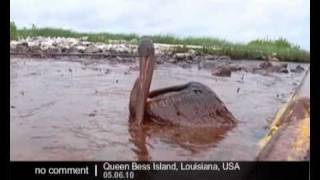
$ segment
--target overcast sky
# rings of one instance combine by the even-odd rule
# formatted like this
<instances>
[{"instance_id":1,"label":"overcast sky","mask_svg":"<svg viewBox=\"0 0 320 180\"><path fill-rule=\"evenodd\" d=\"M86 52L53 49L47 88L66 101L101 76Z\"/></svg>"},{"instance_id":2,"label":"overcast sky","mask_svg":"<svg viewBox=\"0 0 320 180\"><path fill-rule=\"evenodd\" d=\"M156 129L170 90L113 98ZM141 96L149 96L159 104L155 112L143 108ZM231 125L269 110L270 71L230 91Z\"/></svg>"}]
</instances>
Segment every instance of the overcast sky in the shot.
<instances>
[{"instance_id":1,"label":"overcast sky","mask_svg":"<svg viewBox=\"0 0 320 180\"><path fill-rule=\"evenodd\" d=\"M89 32L98 32L137 33L141 35L160 34L172 34L180 36L210 36L235 42L246 42L258 38L267 38L272 39L282 37L286 38L290 41L299 45L303 48L309 50L310 46L310 4L309 0L10 0L10 19L17 23L18 27L24 26L29 27L34 24L40 27L50 26L71 29L78 31Z\"/></svg>"}]
</instances>

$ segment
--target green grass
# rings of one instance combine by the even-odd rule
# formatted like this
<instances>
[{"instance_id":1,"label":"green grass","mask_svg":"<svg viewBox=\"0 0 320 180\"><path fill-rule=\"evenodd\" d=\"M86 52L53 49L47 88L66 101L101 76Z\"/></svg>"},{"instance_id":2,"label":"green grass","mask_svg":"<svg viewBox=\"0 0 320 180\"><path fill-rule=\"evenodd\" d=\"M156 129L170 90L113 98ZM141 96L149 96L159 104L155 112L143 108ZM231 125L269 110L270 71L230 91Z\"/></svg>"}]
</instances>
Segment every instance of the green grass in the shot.
<instances>
[{"instance_id":1,"label":"green grass","mask_svg":"<svg viewBox=\"0 0 320 180\"><path fill-rule=\"evenodd\" d=\"M277 57L280 61L284 61L305 62L309 62L310 58L310 54L306 51L296 47L285 47L274 45L259 45L253 44L247 43L249 44L235 44L223 46L219 49L216 50L208 48L203 48L202 50L204 53L220 55L227 55L231 57L233 59L255 59L260 60L264 59L269 56L273 56Z\"/></svg>"},{"instance_id":2,"label":"green grass","mask_svg":"<svg viewBox=\"0 0 320 180\"><path fill-rule=\"evenodd\" d=\"M203 48L193 48L198 52L207 54L226 55L234 59L264 59L265 57L275 55L280 61L310 62L310 53L293 44L282 38L276 40L260 39L254 40L246 44L234 43L220 39L209 37L188 37L182 38L171 35L153 35L151 37L155 43L176 44L184 45L181 47L175 48L175 51L180 52L184 52L190 50L185 45L198 45ZM88 37L88 41L95 42L111 43L111 40L123 40L132 43L137 43L140 36L136 34L94 33L82 33L70 30L55 28L38 28L33 25L32 28L24 28L20 29L15 26L14 22L10 22L10 38L13 40L21 38L40 36L49 37L68 37L79 38L84 36Z\"/></svg>"},{"instance_id":3,"label":"green grass","mask_svg":"<svg viewBox=\"0 0 320 180\"><path fill-rule=\"evenodd\" d=\"M14 22L10 22L10 40L16 40L17 38L17 28Z\"/></svg>"},{"instance_id":4,"label":"green grass","mask_svg":"<svg viewBox=\"0 0 320 180\"><path fill-rule=\"evenodd\" d=\"M17 30L18 38L34 37L38 36L49 37L70 37L75 38L88 37L88 41L95 42L100 42L109 43L110 40L121 40L130 41L134 39L138 39L139 37L138 35L134 34L122 34L102 33L82 33L70 30L55 28L38 28L34 26L31 28L25 28L19 29Z\"/></svg>"}]
</instances>

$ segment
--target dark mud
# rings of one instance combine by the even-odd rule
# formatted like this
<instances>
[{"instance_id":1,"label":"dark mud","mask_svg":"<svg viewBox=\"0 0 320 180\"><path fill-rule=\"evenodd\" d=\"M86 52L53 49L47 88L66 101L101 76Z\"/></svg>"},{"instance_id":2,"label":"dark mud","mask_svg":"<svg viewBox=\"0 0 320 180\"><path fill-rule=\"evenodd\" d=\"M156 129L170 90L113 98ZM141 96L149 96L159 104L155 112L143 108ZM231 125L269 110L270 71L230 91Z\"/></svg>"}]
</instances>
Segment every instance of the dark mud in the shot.
<instances>
[{"instance_id":1,"label":"dark mud","mask_svg":"<svg viewBox=\"0 0 320 180\"><path fill-rule=\"evenodd\" d=\"M138 74L137 64L131 61L120 63L115 62L91 61L76 58L54 59L43 59L11 58L10 97L10 136L11 160L254 160L259 150L259 140L267 133L269 125L279 107L285 103L298 86L305 73L274 73L264 74L241 71L232 72L230 77L212 76L210 68L200 68L197 64L190 64L187 69L175 64L165 63L158 65L154 73L151 89L155 89L185 83L191 81L196 81L206 84L215 91L235 117L241 121L236 127L230 130L196 129L187 129L180 127L164 127L152 125L147 125L141 130L131 130L128 121L128 107L130 91ZM236 65L257 67L261 61L231 61ZM288 63L288 68L295 68L297 64ZM301 64L306 70L309 64Z\"/></svg>"}]
</instances>

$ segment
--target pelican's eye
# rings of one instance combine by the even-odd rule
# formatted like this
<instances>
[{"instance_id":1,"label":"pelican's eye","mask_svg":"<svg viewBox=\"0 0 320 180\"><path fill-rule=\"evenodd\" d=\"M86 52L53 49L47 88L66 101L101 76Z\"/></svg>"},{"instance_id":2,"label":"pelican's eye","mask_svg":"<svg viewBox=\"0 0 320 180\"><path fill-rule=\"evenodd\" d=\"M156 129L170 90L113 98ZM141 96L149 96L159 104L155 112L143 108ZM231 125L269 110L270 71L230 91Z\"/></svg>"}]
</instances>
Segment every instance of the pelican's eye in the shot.
<instances>
[{"instance_id":1,"label":"pelican's eye","mask_svg":"<svg viewBox=\"0 0 320 180\"><path fill-rule=\"evenodd\" d=\"M195 89L192 91L196 94L199 94L203 92L199 89Z\"/></svg>"}]
</instances>

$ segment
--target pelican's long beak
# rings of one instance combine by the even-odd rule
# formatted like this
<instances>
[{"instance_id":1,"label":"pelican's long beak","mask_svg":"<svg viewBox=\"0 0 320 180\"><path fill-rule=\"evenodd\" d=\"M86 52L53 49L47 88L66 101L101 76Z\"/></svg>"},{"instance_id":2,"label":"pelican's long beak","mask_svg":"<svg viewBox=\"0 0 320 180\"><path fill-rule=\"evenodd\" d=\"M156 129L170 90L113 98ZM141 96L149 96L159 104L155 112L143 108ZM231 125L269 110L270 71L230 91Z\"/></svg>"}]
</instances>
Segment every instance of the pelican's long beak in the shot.
<instances>
[{"instance_id":1,"label":"pelican's long beak","mask_svg":"<svg viewBox=\"0 0 320 180\"><path fill-rule=\"evenodd\" d=\"M142 40L139 46L138 52L140 57L140 71L138 87L137 99L136 110L136 122L140 125L141 125L143 120L145 111L145 107L149 93L152 78L155 59L154 51L154 47L152 41L147 39L143 40Z\"/></svg>"}]
</instances>

